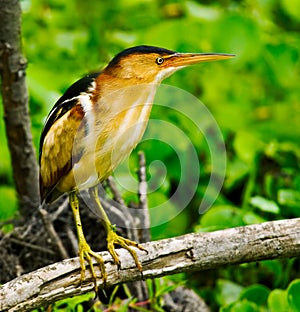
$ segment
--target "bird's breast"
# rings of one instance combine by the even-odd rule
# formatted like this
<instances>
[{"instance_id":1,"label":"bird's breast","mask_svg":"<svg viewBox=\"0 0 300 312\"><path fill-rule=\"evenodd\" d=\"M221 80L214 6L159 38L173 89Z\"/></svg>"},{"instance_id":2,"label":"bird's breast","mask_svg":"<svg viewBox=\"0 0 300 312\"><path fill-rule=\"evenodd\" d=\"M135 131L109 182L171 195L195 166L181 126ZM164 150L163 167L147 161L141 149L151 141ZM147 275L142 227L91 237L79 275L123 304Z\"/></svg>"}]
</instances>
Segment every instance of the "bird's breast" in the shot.
<instances>
[{"instance_id":1,"label":"bird's breast","mask_svg":"<svg viewBox=\"0 0 300 312\"><path fill-rule=\"evenodd\" d=\"M84 151L80 160L73 167L73 172L76 183L79 189L84 189L90 187L107 178L123 159L127 157L141 140L147 126L152 106L155 90L152 92L133 93L131 89L129 95L123 92L110 99L110 103L107 101L103 102L103 99L91 107L85 108L86 114L86 135L83 140ZM143 90L147 92L152 90Z\"/></svg>"}]
</instances>

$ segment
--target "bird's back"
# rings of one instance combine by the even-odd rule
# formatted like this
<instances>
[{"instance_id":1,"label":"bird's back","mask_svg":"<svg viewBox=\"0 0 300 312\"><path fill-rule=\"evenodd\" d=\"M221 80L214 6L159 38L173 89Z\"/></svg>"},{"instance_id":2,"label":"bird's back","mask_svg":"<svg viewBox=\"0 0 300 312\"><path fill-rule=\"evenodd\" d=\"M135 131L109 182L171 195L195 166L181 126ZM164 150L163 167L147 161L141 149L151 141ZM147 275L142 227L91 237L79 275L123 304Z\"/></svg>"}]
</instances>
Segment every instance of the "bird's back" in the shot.
<instances>
[{"instance_id":1,"label":"bird's back","mask_svg":"<svg viewBox=\"0 0 300 312\"><path fill-rule=\"evenodd\" d=\"M95 78L99 76L100 72L87 75L70 86L55 104L48 115L41 134L39 150L40 176L40 187L41 201L52 202L62 194L55 187L60 178L69 172L72 166L71 157L74 138L83 119L84 113L80 104L80 100L79 96L87 92L94 82Z\"/></svg>"}]
</instances>

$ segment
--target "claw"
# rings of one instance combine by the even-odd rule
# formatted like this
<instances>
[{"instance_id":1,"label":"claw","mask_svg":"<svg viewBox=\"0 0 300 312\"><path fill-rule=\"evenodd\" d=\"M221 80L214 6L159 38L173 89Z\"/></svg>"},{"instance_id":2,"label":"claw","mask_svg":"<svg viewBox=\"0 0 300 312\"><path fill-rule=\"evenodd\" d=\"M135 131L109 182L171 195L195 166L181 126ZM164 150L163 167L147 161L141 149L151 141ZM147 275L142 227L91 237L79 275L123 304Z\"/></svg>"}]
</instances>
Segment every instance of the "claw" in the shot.
<instances>
[{"instance_id":1,"label":"claw","mask_svg":"<svg viewBox=\"0 0 300 312\"><path fill-rule=\"evenodd\" d=\"M75 191L70 193L70 205L72 209L75 221L77 232L79 244L79 257L81 269L81 275L80 280L81 286L85 278L85 273L86 269L85 260L86 260L90 268L90 269L94 284L94 289L96 293L98 292L97 279L96 273L92 261L92 257L96 260L99 265L103 280L105 286L107 279L107 275L106 273L104 261L101 256L94 252L90 247L86 241L84 234L82 230L82 226L79 211L79 204L77 195L77 191Z\"/></svg>"},{"instance_id":2,"label":"claw","mask_svg":"<svg viewBox=\"0 0 300 312\"><path fill-rule=\"evenodd\" d=\"M101 272L104 285L105 287L107 280L107 275L106 273L104 261L102 257L93 251L87 243L86 241L81 241L80 244L79 250L79 254L81 270L81 276L80 280L82 284L85 279L85 273L86 269L85 260L87 260L92 276L94 283L94 289L97 294L98 290L97 281L97 276L93 265L92 258L96 259L96 260L99 265L100 270Z\"/></svg>"},{"instance_id":3,"label":"claw","mask_svg":"<svg viewBox=\"0 0 300 312\"><path fill-rule=\"evenodd\" d=\"M105 287L107 280L107 275L103 258L92 250L86 241L82 230L82 226L79 211L79 204L76 190L69 194L70 204L72 209L75 221L79 244L79 254L81 270L81 276L80 280L82 284L85 279L85 272L86 270L85 259L89 265L94 284L95 293L98 293L97 278L93 264L92 257L96 260L99 265ZM143 251L147 251L137 243L128 239L122 237L116 234L116 227L111 224L99 200L97 187L94 187L89 190L91 195L99 209L100 216L107 233L107 248L119 270L121 267L121 263L118 254L116 253L114 245L118 245L128 250L133 258L138 269L142 273L142 265L139 260L136 251L130 247L135 247Z\"/></svg>"},{"instance_id":4,"label":"claw","mask_svg":"<svg viewBox=\"0 0 300 312\"><path fill-rule=\"evenodd\" d=\"M116 252L115 249L114 245L118 245L128 250L131 255L132 256L139 271L142 272L142 265L139 260L137 254L135 250L131 248L131 246L135 247L139 249L147 252L144 248L137 243L128 239L122 237L115 233L115 232L112 227L111 229L107 234L107 244L108 250L113 258L115 263L118 267L119 270L121 266L121 263L119 257Z\"/></svg>"}]
</instances>

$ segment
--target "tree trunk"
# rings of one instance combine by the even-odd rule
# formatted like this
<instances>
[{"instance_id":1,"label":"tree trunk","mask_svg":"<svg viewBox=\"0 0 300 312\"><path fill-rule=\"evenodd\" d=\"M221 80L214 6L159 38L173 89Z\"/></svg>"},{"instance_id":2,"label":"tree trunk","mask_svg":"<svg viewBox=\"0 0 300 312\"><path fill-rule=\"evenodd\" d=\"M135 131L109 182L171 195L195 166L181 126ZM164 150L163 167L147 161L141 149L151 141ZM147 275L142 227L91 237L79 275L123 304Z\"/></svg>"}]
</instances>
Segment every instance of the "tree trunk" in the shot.
<instances>
[{"instance_id":1,"label":"tree trunk","mask_svg":"<svg viewBox=\"0 0 300 312\"><path fill-rule=\"evenodd\" d=\"M28 103L28 96L25 78L25 73L27 62L21 54L21 9L19 0L0 0L0 68L2 84L2 99L3 103L5 124L13 171L13 176L18 197L21 215L25 218L29 217L39 204L38 169L35 152L32 142L32 136L30 127L30 123Z\"/></svg>"}]
</instances>

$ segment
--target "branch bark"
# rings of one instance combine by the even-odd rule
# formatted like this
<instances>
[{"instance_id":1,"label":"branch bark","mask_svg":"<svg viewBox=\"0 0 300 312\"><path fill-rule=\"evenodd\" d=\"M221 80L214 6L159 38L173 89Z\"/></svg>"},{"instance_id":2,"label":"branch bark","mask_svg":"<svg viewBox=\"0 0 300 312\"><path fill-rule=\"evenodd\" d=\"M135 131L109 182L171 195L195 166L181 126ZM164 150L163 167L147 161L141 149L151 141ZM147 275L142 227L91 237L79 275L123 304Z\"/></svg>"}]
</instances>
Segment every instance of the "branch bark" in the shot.
<instances>
[{"instance_id":1,"label":"branch bark","mask_svg":"<svg viewBox=\"0 0 300 312\"><path fill-rule=\"evenodd\" d=\"M0 0L0 69L2 84L2 97L4 109L4 116L6 129L13 170L13 175L19 201L21 214L25 217L31 216L32 212L38 208L39 204L38 173L38 168L34 148L32 142L28 104L28 96L25 78L25 71L27 63L21 53L21 10L19 0Z\"/></svg>"},{"instance_id":2,"label":"branch bark","mask_svg":"<svg viewBox=\"0 0 300 312\"><path fill-rule=\"evenodd\" d=\"M206 233L189 234L184 236L146 243L142 245L148 252L137 251L143 266L143 277L136 268L132 258L125 249L117 250L123 264L121 270L117 270L116 266L112 263L112 259L108 252L100 252L106 263L106 268L108 275L108 286L116 285L122 283L163 276L183 272L200 271L217 268L221 266L278 258L287 258L300 256L300 218L295 219L276 221ZM84 293L93 290L93 285L90 273L86 272L86 280L80 287L79 283L80 275L80 265L77 257L56 263L27 274L8 282L0 288L0 310L19 311L28 311L34 308L47 305L57 300ZM100 278L98 282L99 288L103 287L103 283Z\"/></svg>"}]
</instances>

